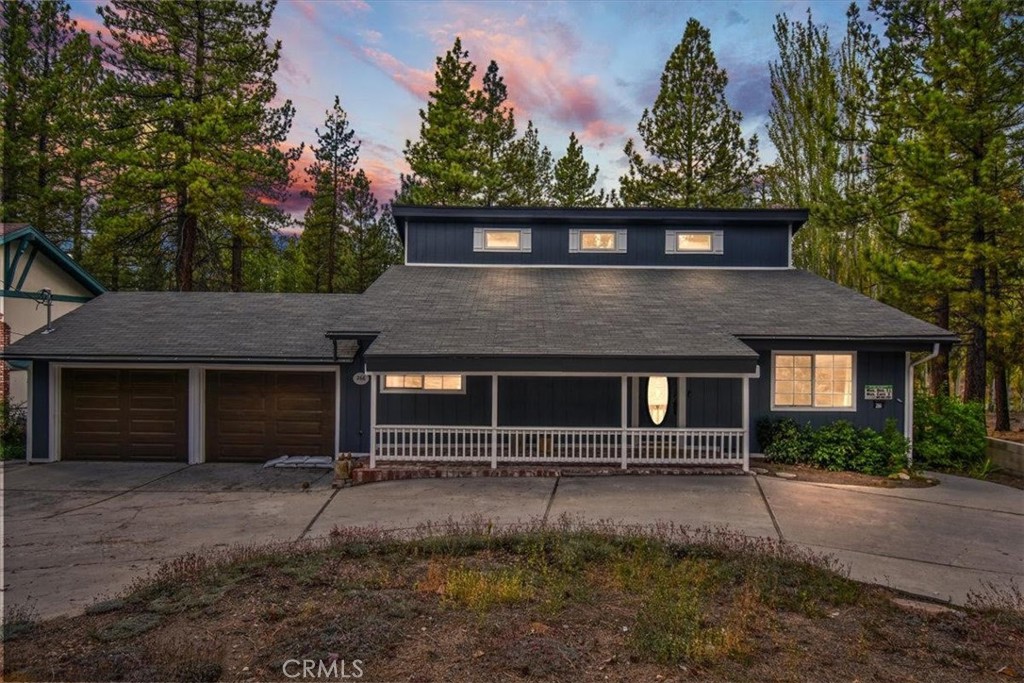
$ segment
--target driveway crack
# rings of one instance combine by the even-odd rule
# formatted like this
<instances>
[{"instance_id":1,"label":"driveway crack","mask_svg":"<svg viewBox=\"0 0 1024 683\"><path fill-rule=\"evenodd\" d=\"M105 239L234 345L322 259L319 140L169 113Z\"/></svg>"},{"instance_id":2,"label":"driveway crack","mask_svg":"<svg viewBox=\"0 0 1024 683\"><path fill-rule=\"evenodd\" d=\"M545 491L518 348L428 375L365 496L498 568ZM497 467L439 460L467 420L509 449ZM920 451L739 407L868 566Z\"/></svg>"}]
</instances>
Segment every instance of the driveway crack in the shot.
<instances>
[{"instance_id":1,"label":"driveway crack","mask_svg":"<svg viewBox=\"0 0 1024 683\"><path fill-rule=\"evenodd\" d=\"M555 478L555 482L545 509L541 522L542 526L546 526L547 522L556 494L561 477L559 473Z\"/></svg>"},{"instance_id":2,"label":"driveway crack","mask_svg":"<svg viewBox=\"0 0 1024 683\"><path fill-rule=\"evenodd\" d=\"M53 518L74 512L106 502L113 499L138 490L148 485L159 481L190 467L191 465L184 466L159 476L133 487L123 490L104 498L73 508L56 513L46 518Z\"/></svg>"},{"instance_id":3,"label":"driveway crack","mask_svg":"<svg viewBox=\"0 0 1024 683\"><path fill-rule=\"evenodd\" d=\"M776 532L780 541L785 541L784 536L775 514L760 483L760 478L757 474L753 475L757 487Z\"/></svg>"},{"instance_id":4,"label":"driveway crack","mask_svg":"<svg viewBox=\"0 0 1024 683\"><path fill-rule=\"evenodd\" d=\"M299 541L303 540L306 535L312 528L327 507L341 490L340 488L335 488L329 497L319 509L299 536L297 540Z\"/></svg>"}]
</instances>

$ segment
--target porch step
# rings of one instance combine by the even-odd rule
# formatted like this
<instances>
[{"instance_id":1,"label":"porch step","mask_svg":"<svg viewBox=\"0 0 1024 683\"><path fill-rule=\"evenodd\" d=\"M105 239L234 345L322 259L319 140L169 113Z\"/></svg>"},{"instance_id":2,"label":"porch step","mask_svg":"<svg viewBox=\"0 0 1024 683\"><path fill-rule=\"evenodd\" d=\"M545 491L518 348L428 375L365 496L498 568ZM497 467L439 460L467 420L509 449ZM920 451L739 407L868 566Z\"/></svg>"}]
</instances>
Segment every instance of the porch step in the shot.
<instances>
[{"instance_id":1,"label":"porch step","mask_svg":"<svg viewBox=\"0 0 1024 683\"><path fill-rule=\"evenodd\" d=\"M435 465L418 463L408 465L392 464L371 468L358 466L352 470L350 478L344 479L336 477L332 485L336 488L387 481L432 478L535 477L569 477L679 475L743 475L743 469L738 466L680 466L630 467L624 470L616 466L501 466L494 468L487 466L457 466L441 464Z\"/></svg>"}]
</instances>

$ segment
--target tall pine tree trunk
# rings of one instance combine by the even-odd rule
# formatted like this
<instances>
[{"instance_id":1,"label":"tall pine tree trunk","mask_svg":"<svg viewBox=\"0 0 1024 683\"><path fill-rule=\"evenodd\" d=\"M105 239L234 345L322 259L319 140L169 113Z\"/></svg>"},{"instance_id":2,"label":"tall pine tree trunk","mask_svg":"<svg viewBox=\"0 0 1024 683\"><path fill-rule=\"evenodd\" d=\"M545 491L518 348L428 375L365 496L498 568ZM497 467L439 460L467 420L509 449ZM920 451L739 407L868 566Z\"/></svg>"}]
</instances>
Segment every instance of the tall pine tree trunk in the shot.
<instances>
[{"instance_id":1,"label":"tall pine tree trunk","mask_svg":"<svg viewBox=\"0 0 1024 683\"><path fill-rule=\"evenodd\" d=\"M964 400L984 402L986 393L987 339L986 319L987 315L987 282L985 265L978 256L974 256L971 272L968 303L968 326L969 342L966 350ZM982 216L975 216L971 239L978 249L983 248L986 240L986 230L985 221ZM976 170L974 187L979 185Z\"/></svg>"},{"instance_id":2,"label":"tall pine tree trunk","mask_svg":"<svg viewBox=\"0 0 1024 683\"><path fill-rule=\"evenodd\" d=\"M193 278L196 246L198 233L198 226L197 217L189 213L187 187L178 191L177 205L177 222L179 235L176 265L176 283L179 291L194 291L194 282Z\"/></svg>"},{"instance_id":3,"label":"tall pine tree trunk","mask_svg":"<svg viewBox=\"0 0 1024 683\"><path fill-rule=\"evenodd\" d=\"M950 379L950 355L947 347L943 347L940 351L938 356L928 364L929 374L929 388L931 396L949 395ZM936 310L936 325L945 329L949 329L950 319L950 299L948 293L943 293L940 297Z\"/></svg>"},{"instance_id":4,"label":"tall pine tree trunk","mask_svg":"<svg viewBox=\"0 0 1024 683\"><path fill-rule=\"evenodd\" d=\"M1006 365L1000 358L992 362L993 380L992 396L995 407L995 431L1010 431L1009 393L1008 372Z\"/></svg>"},{"instance_id":5,"label":"tall pine tree trunk","mask_svg":"<svg viewBox=\"0 0 1024 683\"><path fill-rule=\"evenodd\" d=\"M83 174L81 165L76 163L73 174L73 180L75 191L75 203L73 208L72 223L72 257L77 261L81 261L83 248L83 234L84 230L83 219L83 206L84 202L83 195Z\"/></svg>"}]
</instances>

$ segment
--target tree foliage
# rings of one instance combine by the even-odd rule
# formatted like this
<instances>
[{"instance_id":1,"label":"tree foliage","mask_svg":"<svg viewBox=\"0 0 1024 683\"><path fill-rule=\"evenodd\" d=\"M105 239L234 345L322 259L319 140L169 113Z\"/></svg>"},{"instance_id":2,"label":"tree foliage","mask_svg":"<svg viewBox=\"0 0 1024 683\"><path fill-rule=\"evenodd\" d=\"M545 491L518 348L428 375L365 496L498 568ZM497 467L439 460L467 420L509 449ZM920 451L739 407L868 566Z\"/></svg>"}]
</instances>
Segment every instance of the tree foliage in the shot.
<instances>
[{"instance_id":1,"label":"tree foliage","mask_svg":"<svg viewBox=\"0 0 1024 683\"><path fill-rule=\"evenodd\" d=\"M728 78L725 70L720 68L711 47L710 32L694 18L687 22L682 39L667 61L661 79L661 87L652 109L644 111L638 126L642 149L631 138L623 149L630 165L627 174L620 178L622 201L628 206L679 207L730 207L743 206L749 203L757 157L757 137L744 140L740 127L742 115L728 105L725 94Z\"/></svg>"},{"instance_id":2,"label":"tree foliage","mask_svg":"<svg viewBox=\"0 0 1024 683\"><path fill-rule=\"evenodd\" d=\"M194 0L187 2L135 0L113 0L98 9L109 35L110 87L105 93L110 117L109 163L114 172L101 215L103 240L95 246L111 261L127 244L156 260L147 264L158 278L141 284L166 286L187 291L199 288L242 288L243 250L288 222L274 202L284 198L299 149L284 150L294 111L290 101L275 105L277 89L274 79L282 46L267 38L274 1Z\"/></svg>"},{"instance_id":3,"label":"tree foliage","mask_svg":"<svg viewBox=\"0 0 1024 683\"><path fill-rule=\"evenodd\" d=\"M604 192L596 189L599 167L594 166L593 171L583 155L583 149L574 132L571 132L565 155L554 166L554 182L551 194L553 203L558 206L567 207L594 207L603 206L606 202Z\"/></svg>"}]
</instances>

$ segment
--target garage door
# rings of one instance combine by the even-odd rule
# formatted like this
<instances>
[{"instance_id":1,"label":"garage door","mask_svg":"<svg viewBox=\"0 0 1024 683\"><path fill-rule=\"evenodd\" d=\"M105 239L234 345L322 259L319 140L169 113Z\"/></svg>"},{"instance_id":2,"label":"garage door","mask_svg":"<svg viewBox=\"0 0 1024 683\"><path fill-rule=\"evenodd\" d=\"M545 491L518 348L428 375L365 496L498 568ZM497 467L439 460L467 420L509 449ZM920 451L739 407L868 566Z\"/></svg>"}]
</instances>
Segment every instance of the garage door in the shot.
<instances>
[{"instance_id":1,"label":"garage door","mask_svg":"<svg viewBox=\"0 0 1024 683\"><path fill-rule=\"evenodd\" d=\"M213 462L258 462L284 455L333 455L335 444L335 372L232 371L206 371L206 460Z\"/></svg>"},{"instance_id":2,"label":"garage door","mask_svg":"<svg viewBox=\"0 0 1024 683\"><path fill-rule=\"evenodd\" d=\"M188 461L188 371L176 370L66 369L61 370L61 425L60 446L62 460L99 460Z\"/></svg>"}]
</instances>

